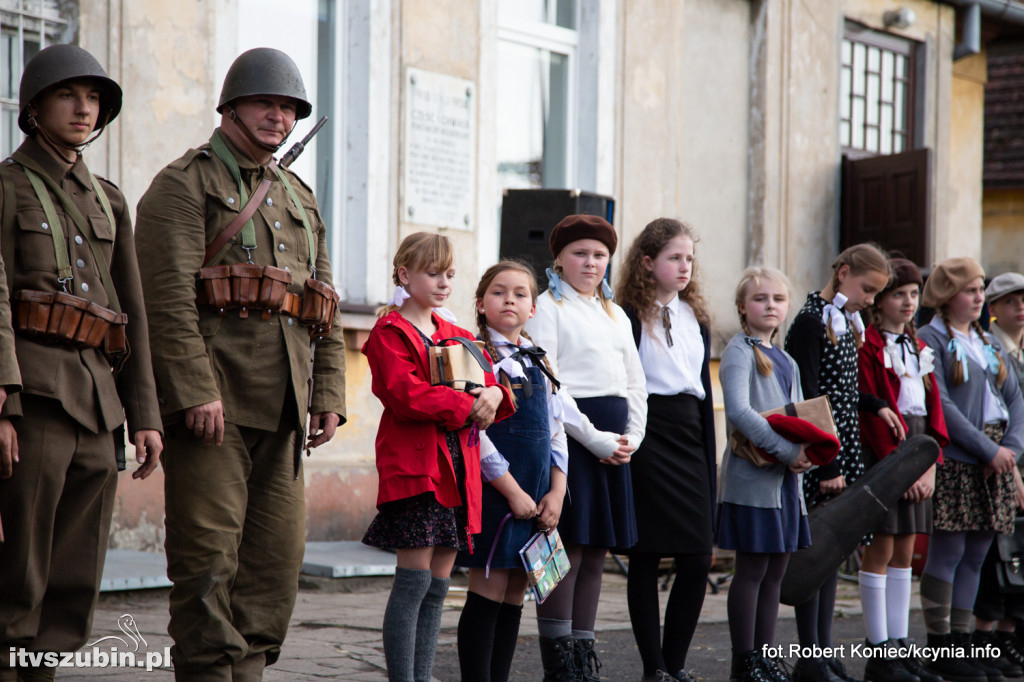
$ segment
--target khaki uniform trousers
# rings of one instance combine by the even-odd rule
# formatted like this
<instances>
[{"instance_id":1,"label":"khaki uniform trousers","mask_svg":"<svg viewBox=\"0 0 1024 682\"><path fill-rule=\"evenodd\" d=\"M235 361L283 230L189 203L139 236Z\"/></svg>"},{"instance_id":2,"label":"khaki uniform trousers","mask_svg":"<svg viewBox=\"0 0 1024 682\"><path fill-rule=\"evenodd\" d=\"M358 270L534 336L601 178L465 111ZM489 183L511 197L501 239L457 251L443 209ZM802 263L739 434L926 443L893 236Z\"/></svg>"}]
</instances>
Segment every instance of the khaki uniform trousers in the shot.
<instances>
[{"instance_id":1,"label":"khaki uniform trousers","mask_svg":"<svg viewBox=\"0 0 1024 682\"><path fill-rule=\"evenodd\" d=\"M21 455L10 479L0 479L0 516L3 520L6 541L0 544L0 654L0 678L10 665L7 654L12 646L38 652L75 651L85 644L89 633L103 568L117 484L117 473L112 433L92 433L73 420L55 400L22 393L24 416L14 421Z\"/></svg>"},{"instance_id":2,"label":"khaki uniform trousers","mask_svg":"<svg viewBox=\"0 0 1024 682\"><path fill-rule=\"evenodd\" d=\"M301 476L295 481L293 463L297 418L282 418L278 431L264 431L226 423L223 445L206 445L181 423L168 427L162 459L165 474L166 536L165 546L171 582L169 633L174 641L172 655L177 680L260 680L264 665L273 664L279 656L294 605L305 544L304 484Z\"/></svg>"}]
</instances>

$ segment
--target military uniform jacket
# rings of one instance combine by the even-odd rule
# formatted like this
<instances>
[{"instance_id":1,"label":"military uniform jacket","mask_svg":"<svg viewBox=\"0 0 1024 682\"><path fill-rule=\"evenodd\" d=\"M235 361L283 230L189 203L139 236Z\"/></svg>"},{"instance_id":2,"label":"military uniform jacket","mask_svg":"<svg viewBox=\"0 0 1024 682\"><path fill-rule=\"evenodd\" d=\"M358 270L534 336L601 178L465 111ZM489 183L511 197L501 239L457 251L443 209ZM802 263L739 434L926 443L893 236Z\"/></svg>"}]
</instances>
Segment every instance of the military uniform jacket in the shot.
<instances>
[{"instance_id":1,"label":"military uniform jacket","mask_svg":"<svg viewBox=\"0 0 1024 682\"><path fill-rule=\"evenodd\" d=\"M240 320L238 311L227 310L223 318L208 305L196 305L197 275L204 263L205 247L218 236L243 207L238 187L229 170L208 145L191 150L158 173L138 206L136 244L153 340L153 360L161 411L167 424L178 419L186 408L221 400L226 422L264 430L278 430L287 397L294 402L299 418L305 417L310 348L308 330L291 317L275 314L265 321L257 310ZM266 174L272 182L268 194L253 217L257 248L252 251L252 262L290 270L293 280L288 291L301 294L304 280L311 276L309 244L300 214L276 174L245 156L222 134L240 169L241 177L250 197ZM344 346L340 322L337 318L331 336L318 342L315 358L312 413L334 412L344 417ZM312 226L317 252L313 256L319 281L332 282L324 227L312 191L295 175L284 169ZM241 231L217 264L245 263L248 258L241 245Z\"/></svg>"},{"instance_id":2,"label":"military uniform jacket","mask_svg":"<svg viewBox=\"0 0 1024 682\"><path fill-rule=\"evenodd\" d=\"M127 419L130 434L142 429L162 430L152 370L145 308L143 304L131 222L123 195L111 182L99 180L109 200L117 225L111 225L93 188L86 165L81 157L70 167L53 157L35 138L28 138L18 150L36 162L61 188L89 222L99 251L104 255L122 312L128 314L127 332L130 354L122 370L115 374L101 349L84 349L39 343L17 334L16 351L24 392L57 400L74 420L92 432L112 431ZM14 245L5 244L4 253L13 255L13 261L5 264L12 278L12 290L60 291L54 245L43 209L21 166L10 160L0 163L0 173L8 174L14 190ZM111 309L89 241L93 236L84 234L65 212L59 200L49 192L65 235L73 277L70 293ZM12 396L5 402L0 416L8 418L22 415L20 396ZM0 352L0 384L11 381L5 356ZM0 313L0 350L8 327L6 313ZM12 197L3 196L0 201L8 202Z\"/></svg>"}]
</instances>

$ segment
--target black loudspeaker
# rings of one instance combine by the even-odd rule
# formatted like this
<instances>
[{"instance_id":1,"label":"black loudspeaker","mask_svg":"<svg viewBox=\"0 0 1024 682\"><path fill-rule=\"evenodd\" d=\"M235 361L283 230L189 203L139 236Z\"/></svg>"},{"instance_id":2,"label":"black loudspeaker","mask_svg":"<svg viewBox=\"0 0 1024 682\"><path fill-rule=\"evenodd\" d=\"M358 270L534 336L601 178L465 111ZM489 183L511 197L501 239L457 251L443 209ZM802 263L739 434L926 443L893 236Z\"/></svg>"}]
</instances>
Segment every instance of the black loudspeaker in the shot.
<instances>
[{"instance_id":1,"label":"black loudspeaker","mask_svg":"<svg viewBox=\"0 0 1024 682\"><path fill-rule=\"evenodd\" d=\"M547 288L545 269L551 266L553 259L548 243L550 232L565 216L576 214L600 215L613 225L614 207L614 198L575 189L506 189L503 196L500 239L500 257L517 259L529 263L533 269L541 291Z\"/></svg>"}]
</instances>

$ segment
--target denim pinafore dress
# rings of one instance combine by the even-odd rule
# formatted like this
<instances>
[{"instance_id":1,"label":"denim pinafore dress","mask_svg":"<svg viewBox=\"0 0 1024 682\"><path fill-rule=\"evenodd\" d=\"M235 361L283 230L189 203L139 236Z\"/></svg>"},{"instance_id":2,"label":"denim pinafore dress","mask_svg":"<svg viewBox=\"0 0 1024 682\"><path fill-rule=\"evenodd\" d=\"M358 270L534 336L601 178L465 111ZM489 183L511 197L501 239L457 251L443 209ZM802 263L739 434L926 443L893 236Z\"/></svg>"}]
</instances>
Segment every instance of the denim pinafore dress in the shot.
<instances>
[{"instance_id":1,"label":"denim pinafore dress","mask_svg":"<svg viewBox=\"0 0 1024 682\"><path fill-rule=\"evenodd\" d=\"M516 412L510 417L487 428L486 435L509 463L509 471L520 487L538 503L550 488L551 446L548 413L548 389L542 372L537 366L523 367L532 387L531 395L527 398L522 378L510 379L516 402ZM502 521L511 510L504 496L485 481L482 492L482 506L481 533L474 536L475 554L460 552L456 562L459 566L481 568L486 565L493 546L494 550L490 565L494 569L523 568L518 552L536 531L534 521L510 518L499 531Z\"/></svg>"}]
</instances>

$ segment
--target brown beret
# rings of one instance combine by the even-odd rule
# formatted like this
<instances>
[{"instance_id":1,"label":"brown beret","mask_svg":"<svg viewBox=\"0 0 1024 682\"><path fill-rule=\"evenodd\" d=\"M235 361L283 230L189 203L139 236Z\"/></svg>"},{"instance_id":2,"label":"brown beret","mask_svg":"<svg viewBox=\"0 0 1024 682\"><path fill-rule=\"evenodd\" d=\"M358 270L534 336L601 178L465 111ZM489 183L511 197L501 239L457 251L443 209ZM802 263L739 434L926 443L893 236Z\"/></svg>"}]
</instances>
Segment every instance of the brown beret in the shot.
<instances>
[{"instance_id":1,"label":"brown beret","mask_svg":"<svg viewBox=\"0 0 1024 682\"><path fill-rule=\"evenodd\" d=\"M945 304L973 280L979 277L984 278L984 271L978 262L973 259L965 257L958 257L946 260L934 267L925 284L922 296L922 305L933 308L938 308Z\"/></svg>"},{"instance_id":2,"label":"brown beret","mask_svg":"<svg viewBox=\"0 0 1024 682\"><path fill-rule=\"evenodd\" d=\"M566 245L577 240L588 239L593 239L601 242L609 248L609 255L614 254L617 244L617 236L613 227L604 219L599 216L586 214L568 215L554 227L549 236L549 245L552 255L556 257Z\"/></svg>"},{"instance_id":3,"label":"brown beret","mask_svg":"<svg viewBox=\"0 0 1024 682\"><path fill-rule=\"evenodd\" d=\"M893 275L888 285L881 293L887 293L893 290L909 284L916 284L920 287L923 286L923 279L920 269L910 260L903 258L891 258L889 262Z\"/></svg>"}]
</instances>

